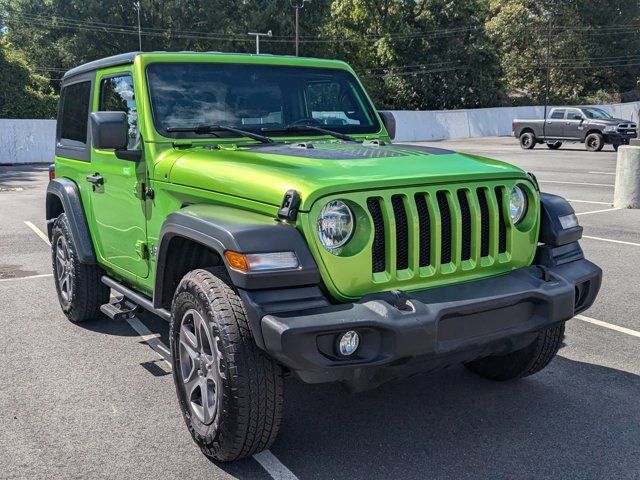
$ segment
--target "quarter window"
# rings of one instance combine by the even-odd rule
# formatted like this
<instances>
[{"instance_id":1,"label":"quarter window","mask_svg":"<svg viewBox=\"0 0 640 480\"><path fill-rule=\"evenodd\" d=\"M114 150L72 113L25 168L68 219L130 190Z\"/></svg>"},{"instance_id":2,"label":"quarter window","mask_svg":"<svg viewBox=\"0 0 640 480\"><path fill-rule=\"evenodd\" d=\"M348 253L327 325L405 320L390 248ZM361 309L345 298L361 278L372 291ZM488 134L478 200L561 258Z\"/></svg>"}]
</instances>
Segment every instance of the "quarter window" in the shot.
<instances>
[{"instance_id":1,"label":"quarter window","mask_svg":"<svg viewBox=\"0 0 640 480\"><path fill-rule=\"evenodd\" d=\"M138 117L133 87L133 81L131 75L123 75L106 78L101 81L99 111L121 111L126 113L129 127L129 134L128 149L135 149L139 141L138 121Z\"/></svg>"},{"instance_id":2,"label":"quarter window","mask_svg":"<svg viewBox=\"0 0 640 480\"><path fill-rule=\"evenodd\" d=\"M90 99L91 81L76 83L63 88L62 95L62 103L60 140L64 142L65 140L85 144L87 143L87 129Z\"/></svg>"}]
</instances>

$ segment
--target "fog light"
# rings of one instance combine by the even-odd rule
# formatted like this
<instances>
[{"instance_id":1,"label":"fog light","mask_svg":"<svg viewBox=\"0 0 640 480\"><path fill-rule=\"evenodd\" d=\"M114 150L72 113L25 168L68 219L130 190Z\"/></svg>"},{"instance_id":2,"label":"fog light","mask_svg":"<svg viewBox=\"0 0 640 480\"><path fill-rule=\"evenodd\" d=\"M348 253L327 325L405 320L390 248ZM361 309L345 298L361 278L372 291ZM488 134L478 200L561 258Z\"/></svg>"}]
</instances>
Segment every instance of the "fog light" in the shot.
<instances>
[{"instance_id":1,"label":"fog light","mask_svg":"<svg viewBox=\"0 0 640 480\"><path fill-rule=\"evenodd\" d=\"M353 354L357 349L359 345L359 336L357 332L353 331L348 331L341 336L339 343L339 351L341 355L345 356L349 356Z\"/></svg>"}]
</instances>

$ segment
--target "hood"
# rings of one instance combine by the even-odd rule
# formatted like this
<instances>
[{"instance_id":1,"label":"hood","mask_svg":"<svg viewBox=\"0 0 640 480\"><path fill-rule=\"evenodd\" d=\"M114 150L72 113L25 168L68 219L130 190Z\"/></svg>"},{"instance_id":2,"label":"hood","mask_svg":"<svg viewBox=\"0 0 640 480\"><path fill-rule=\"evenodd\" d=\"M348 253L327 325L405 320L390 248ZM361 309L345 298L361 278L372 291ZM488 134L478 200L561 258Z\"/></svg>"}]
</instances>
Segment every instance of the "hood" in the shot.
<instances>
[{"instance_id":1,"label":"hood","mask_svg":"<svg viewBox=\"0 0 640 480\"><path fill-rule=\"evenodd\" d=\"M174 163L169 174L169 182L245 198L279 207L286 192L291 189L298 191L302 200L300 211L307 211L315 200L326 195L350 191L378 189L441 183L443 184L485 179L512 178L526 178L526 174L517 167L498 161L437 148L402 145L379 145L373 142L361 144L341 142L308 142L296 144L261 144L244 147L210 146L188 148Z\"/></svg>"},{"instance_id":2,"label":"hood","mask_svg":"<svg viewBox=\"0 0 640 480\"><path fill-rule=\"evenodd\" d=\"M628 120L627 120L615 118L611 119L593 119L589 121L592 123L599 124L609 126L623 124L635 124L635 122Z\"/></svg>"}]
</instances>

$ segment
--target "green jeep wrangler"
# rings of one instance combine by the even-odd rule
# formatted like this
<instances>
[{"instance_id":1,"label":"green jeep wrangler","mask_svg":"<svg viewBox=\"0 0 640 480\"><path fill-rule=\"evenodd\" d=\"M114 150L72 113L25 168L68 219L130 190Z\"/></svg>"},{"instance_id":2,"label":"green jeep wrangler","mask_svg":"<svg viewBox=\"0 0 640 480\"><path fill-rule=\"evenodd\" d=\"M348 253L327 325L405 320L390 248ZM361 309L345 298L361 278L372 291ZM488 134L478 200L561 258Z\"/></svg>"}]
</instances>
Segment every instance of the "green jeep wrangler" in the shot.
<instances>
[{"instance_id":1,"label":"green jeep wrangler","mask_svg":"<svg viewBox=\"0 0 640 480\"><path fill-rule=\"evenodd\" d=\"M278 433L283 403L283 374L291 374L308 383L341 382L356 392L393 379L458 363L491 380L510 380L533 374L548 365L563 342L564 322L592 305L600 287L602 270L585 259L578 241L583 233L571 206L561 197L540 193L535 177L509 164L435 148L391 144L393 117L378 113L351 68L341 61L242 54L135 52L94 61L70 70L63 77L57 128L56 157L46 195L46 212L57 292L64 314L75 323L105 315L117 321L132 318L141 307L169 321L173 372L179 404L190 433L205 454L221 461L235 460L269 448Z\"/></svg>"}]
</instances>

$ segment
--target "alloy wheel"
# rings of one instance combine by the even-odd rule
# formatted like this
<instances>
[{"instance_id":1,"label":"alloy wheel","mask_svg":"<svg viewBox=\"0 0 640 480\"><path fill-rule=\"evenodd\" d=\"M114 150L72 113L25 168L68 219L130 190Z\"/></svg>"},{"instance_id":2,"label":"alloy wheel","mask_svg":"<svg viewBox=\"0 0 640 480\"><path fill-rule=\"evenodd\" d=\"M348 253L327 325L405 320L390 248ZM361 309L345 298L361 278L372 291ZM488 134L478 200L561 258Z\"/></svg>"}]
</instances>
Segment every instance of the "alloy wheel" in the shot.
<instances>
[{"instance_id":1,"label":"alloy wheel","mask_svg":"<svg viewBox=\"0 0 640 480\"><path fill-rule=\"evenodd\" d=\"M220 361L221 355L217 346L217 338L213 338L208 323L196 309L190 309L185 313L181 322L179 344L179 370L180 378L183 383L187 403L192 413L205 425L213 423L217 416L221 393L221 382Z\"/></svg>"},{"instance_id":2,"label":"alloy wheel","mask_svg":"<svg viewBox=\"0 0 640 480\"><path fill-rule=\"evenodd\" d=\"M64 307L68 307L71 302L73 294L72 261L69 251L67 240L62 235L56 240L55 251L56 279L59 289L62 303Z\"/></svg>"}]
</instances>

